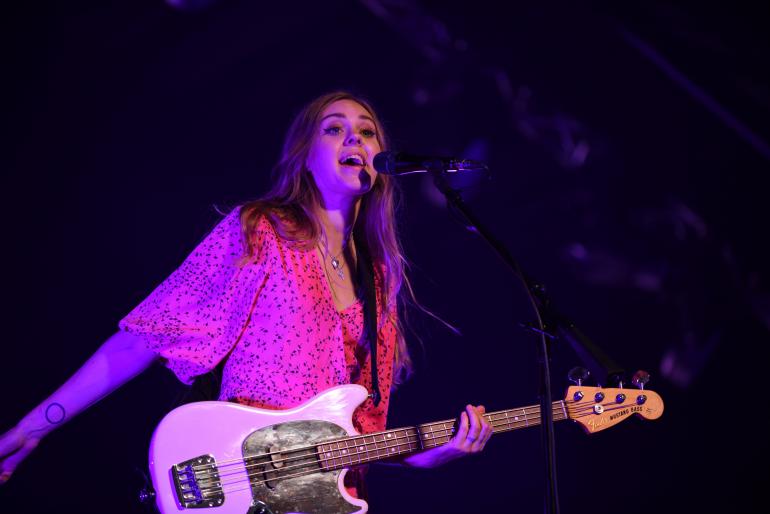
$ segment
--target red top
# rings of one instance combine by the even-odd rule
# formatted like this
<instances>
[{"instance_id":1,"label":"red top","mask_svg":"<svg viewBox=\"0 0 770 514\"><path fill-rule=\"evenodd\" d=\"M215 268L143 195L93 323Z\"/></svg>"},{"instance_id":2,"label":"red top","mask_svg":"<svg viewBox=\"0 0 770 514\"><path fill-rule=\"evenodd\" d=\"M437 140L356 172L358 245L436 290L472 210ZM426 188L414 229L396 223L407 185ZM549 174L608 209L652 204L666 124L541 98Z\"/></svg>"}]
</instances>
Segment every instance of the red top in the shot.
<instances>
[{"instance_id":1,"label":"red top","mask_svg":"<svg viewBox=\"0 0 770 514\"><path fill-rule=\"evenodd\" d=\"M340 313L336 309L320 258L315 250L302 249L281 239L265 216L256 227L254 257L243 263L243 239L238 207L224 219L170 276L119 323L121 329L144 337L149 348L156 352L181 381L190 384L196 376L210 371L230 353L224 369L219 400L232 401L261 408L282 409L294 407L332 386L353 383L359 384L371 391L371 368L368 342L359 342L363 325L363 306L357 301ZM396 338L396 311L393 307L384 313L379 299L380 281L376 278L378 321L378 369L382 401L376 408L369 399L354 412L354 425L361 434L384 430L390 394Z\"/></svg>"}]
</instances>

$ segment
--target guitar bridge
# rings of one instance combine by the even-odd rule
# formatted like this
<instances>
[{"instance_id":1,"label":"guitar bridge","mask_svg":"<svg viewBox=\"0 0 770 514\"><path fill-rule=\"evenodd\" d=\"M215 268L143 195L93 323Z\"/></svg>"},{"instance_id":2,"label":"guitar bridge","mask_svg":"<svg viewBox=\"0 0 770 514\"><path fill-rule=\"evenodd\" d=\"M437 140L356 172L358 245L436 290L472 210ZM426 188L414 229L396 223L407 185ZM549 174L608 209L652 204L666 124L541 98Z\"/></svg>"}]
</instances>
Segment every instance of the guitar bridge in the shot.
<instances>
[{"instance_id":1,"label":"guitar bridge","mask_svg":"<svg viewBox=\"0 0 770 514\"><path fill-rule=\"evenodd\" d=\"M224 495L215 459L210 455L203 455L174 465L171 471L179 504L184 508L207 508L221 506L224 502Z\"/></svg>"}]
</instances>

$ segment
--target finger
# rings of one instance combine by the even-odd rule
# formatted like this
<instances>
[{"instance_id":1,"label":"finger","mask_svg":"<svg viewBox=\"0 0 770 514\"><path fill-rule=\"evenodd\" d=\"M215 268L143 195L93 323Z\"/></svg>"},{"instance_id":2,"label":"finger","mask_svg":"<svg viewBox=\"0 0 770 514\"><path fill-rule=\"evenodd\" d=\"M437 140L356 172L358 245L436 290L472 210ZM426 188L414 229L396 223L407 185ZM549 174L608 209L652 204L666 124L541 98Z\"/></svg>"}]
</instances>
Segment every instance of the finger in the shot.
<instances>
[{"instance_id":1,"label":"finger","mask_svg":"<svg viewBox=\"0 0 770 514\"><path fill-rule=\"evenodd\" d=\"M494 430L491 424L487 423L484 430L484 446L489 439L490 439L494 432Z\"/></svg>"},{"instance_id":2,"label":"finger","mask_svg":"<svg viewBox=\"0 0 770 514\"><path fill-rule=\"evenodd\" d=\"M490 422L486 417L482 416L483 425L482 426L482 433L481 450L483 448L491 437L494 432L493 428ZM478 409L482 414L482 415L486 413L484 405L478 407Z\"/></svg>"},{"instance_id":3,"label":"finger","mask_svg":"<svg viewBox=\"0 0 770 514\"><path fill-rule=\"evenodd\" d=\"M467 437L468 441L472 444L477 444L481 436L482 422L481 417L476 409L471 405L467 405L466 408L470 422L469 432Z\"/></svg>"},{"instance_id":4,"label":"finger","mask_svg":"<svg viewBox=\"0 0 770 514\"><path fill-rule=\"evenodd\" d=\"M485 416L484 418L485 411L485 407L481 405L474 408L478 416L479 428L479 435L478 437L472 446L472 451L482 451L492 432L492 428Z\"/></svg>"},{"instance_id":5,"label":"finger","mask_svg":"<svg viewBox=\"0 0 770 514\"><path fill-rule=\"evenodd\" d=\"M460 416L460 422L458 426L458 430L453 439L456 446L462 446L467 438L468 434L469 426L469 421L468 416L466 412L462 412Z\"/></svg>"}]
</instances>

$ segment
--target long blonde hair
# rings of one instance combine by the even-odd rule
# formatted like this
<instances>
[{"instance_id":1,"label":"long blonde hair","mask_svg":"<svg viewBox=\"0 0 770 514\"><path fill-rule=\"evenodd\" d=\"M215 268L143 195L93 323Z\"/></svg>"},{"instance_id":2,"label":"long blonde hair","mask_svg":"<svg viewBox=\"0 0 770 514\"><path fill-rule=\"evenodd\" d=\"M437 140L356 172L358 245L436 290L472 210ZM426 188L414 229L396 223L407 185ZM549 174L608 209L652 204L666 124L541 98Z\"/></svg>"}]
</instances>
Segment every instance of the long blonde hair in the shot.
<instances>
[{"instance_id":1,"label":"long blonde hair","mask_svg":"<svg viewBox=\"0 0 770 514\"><path fill-rule=\"evenodd\" d=\"M280 159L274 167L272 188L262 197L243 206L240 214L247 256L254 255L252 236L261 216L266 216L283 239L308 247L315 246L322 234L321 222L317 214L321 204L319 191L305 163L323 111L332 103L342 100L353 100L366 110L374 121L377 139L381 149L386 151L388 143L384 128L369 102L348 92L338 91L322 95L308 103L295 117L286 134ZM369 191L362 198L354 230L356 236L363 239L375 264L375 269L380 285L382 306L389 312L400 304L403 284L410 290L405 274L406 263L400 243L395 222L396 199L398 192L392 177L380 173ZM398 384L412 372L412 365L400 320L396 319L397 339L393 379L394 384Z\"/></svg>"}]
</instances>

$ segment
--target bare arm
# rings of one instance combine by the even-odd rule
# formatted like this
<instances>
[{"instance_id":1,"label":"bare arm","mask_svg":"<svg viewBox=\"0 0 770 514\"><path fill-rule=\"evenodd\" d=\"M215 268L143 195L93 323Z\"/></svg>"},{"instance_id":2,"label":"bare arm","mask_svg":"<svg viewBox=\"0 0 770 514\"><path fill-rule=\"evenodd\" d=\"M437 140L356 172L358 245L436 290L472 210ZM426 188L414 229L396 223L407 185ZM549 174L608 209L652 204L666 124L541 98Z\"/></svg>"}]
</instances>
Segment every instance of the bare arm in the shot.
<instances>
[{"instance_id":1,"label":"bare arm","mask_svg":"<svg viewBox=\"0 0 770 514\"><path fill-rule=\"evenodd\" d=\"M0 437L0 483L7 481L16 467L37 445L42 438L56 428L95 403L149 367L156 357L154 353L146 349L140 337L120 331L109 338L84 365L53 394L30 412L13 428Z\"/></svg>"}]
</instances>

